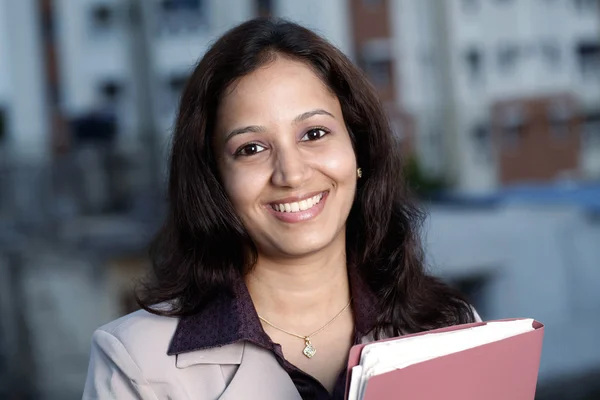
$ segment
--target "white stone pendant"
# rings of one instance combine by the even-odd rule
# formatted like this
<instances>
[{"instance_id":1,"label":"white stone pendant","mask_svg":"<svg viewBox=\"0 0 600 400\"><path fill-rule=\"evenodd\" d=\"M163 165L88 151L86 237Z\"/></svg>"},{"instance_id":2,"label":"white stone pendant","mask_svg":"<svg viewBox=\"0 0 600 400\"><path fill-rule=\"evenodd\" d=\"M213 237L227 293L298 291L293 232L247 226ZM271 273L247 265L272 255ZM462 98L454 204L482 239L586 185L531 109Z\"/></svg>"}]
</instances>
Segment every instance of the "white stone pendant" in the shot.
<instances>
[{"instance_id":1,"label":"white stone pendant","mask_svg":"<svg viewBox=\"0 0 600 400\"><path fill-rule=\"evenodd\" d=\"M312 345L310 340L307 336L305 339L305 347L303 351L303 353L306 357L310 359L311 358L316 354L316 350Z\"/></svg>"}]
</instances>

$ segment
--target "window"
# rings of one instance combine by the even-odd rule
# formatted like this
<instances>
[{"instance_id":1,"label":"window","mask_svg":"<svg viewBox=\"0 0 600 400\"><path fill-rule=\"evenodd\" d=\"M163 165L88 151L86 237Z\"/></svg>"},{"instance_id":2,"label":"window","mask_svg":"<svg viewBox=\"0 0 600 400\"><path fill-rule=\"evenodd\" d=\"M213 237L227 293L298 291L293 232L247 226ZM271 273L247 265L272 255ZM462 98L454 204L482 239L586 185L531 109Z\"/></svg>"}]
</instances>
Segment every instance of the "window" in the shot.
<instances>
[{"instance_id":1,"label":"window","mask_svg":"<svg viewBox=\"0 0 600 400\"><path fill-rule=\"evenodd\" d=\"M598 114L589 115L586 119L583 125L582 134L583 143L585 148L589 148L600 149L600 113L596 113Z\"/></svg>"},{"instance_id":2,"label":"window","mask_svg":"<svg viewBox=\"0 0 600 400\"><path fill-rule=\"evenodd\" d=\"M114 26L116 17L114 7L109 4L101 4L94 4L90 10L90 22L91 28L94 33L104 33L110 31Z\"/></svg>"},{"instance_id":3,"label":"window","mask_svg":"<svg viewBox=\"0 0 600 400\"><path fill-rule=\"evenodd\" d=\"M475 48L471 48L465 52L465 58L466 66L471 82L480 82L482 78L483 72L483 56L480 50Z\"/></svg>"},{"instance_id":4,"label":"window","mask_svg":"<svg viewBox=\"0 0 600 400\"><path fill-rule=\"evenodd\" d=\"M539 47L541 56L547 66L551 68L555 68L559 66L561 61L561 55L560 48L557 42L553 40L548 39L541 42Z\"/></svg>"},{"instance_id":5,"label":"window","mask_svg":"<svg viewBox=\"0 0 600 400\"><path fill-rule=\"evenodd\" d=\"M474 126L472 130L472 138L474 145L475 157L479 162L486 163L490 161L492 155L492 151L491 138L489 127L483 123L479 123Z\"/></svg>"},{"instance_id":6,"label":"window","mask_svg":"<svg viewBox=\"0 0 600 400\"><path fill-rule=\"evenodd\" d=\"M100 101L98 105L99 109L97 111L111 114L115 114L118 112L120 100L122 92L122 85L115 80L109 79L101 83L98 88L99 96Z\"/></svg>"},{"instance_id":7,"label":"window","mask_svg":"<svg viewBox=\"0 0 600 400\"><path fill-rule=\"evenodd\" d=\"M360 49L358 60L361 67L373 85L377 87L382 88L389 86L392 82L393 66L391 51L391 44L389 38L373 38L363 43Z\"/></svg>"},{"instance_id":8,"label":"window","mask_svg":"<svg viewBox=\"0 0 600 400\"><path fill-rule=\"evenodd\" d=\"M504 108L501 113L501 118L500 125L502 134L501 138L504 149L514 149L519 146L523 138L525 131L525 124L524 111L520 105L512 105Z\"/></svg>"},{"instance_id":9,"label":"window","mask_svg":"<svg viewBox=\"0 0 600 400\"><path fill-rule=\"evenodd\" d=\"M160 105L161 109L165 114L169 114L173 112L176 107L178 103L184 87L187 81L188 77L188 73L174 73L165 79L163 88L165 95L161 97L161 101Z\"/></svg>"},{"instance_id":10,"label":"window","mask_svg":"<svg viewBox=\"0 0 600 400\"><path fill-rule=\"evenodd\" d=\"M572 115L572 112L568 103L565 99L557 99L550 102L547 112L548 114L548 119L550 127L550 132L555 139L564 140L569 136L570 130L570 123Z\"/></svg>"},{"instance_id":11,"label":"window","mask_svg":"<svg viewBox=\"0 0 600 400\"><path fill-rule=\"evenodd\" d=\"M162 33L175 34L194 32L204 27L207 23L205 5L205 1L201 0L161 0L159 4L158 16L157 20L159 24L159 29Z\"/></svg>"},{"instance_id":12,"label":"window","mask_svg":"<svg viewBox=\"0 0 600 400\"><path fill-rule=\"evenodd\" d=\"M598 0L572 0L574 1L574 5L577 11L583 14L596 13L598 10Z\"/></svg>"},{"instance_id":13,"label":"window","mask_svg":"<svg viewBox=\"0 0 600 400\"><path fill-rule=\"evenodd\" d=\"M385 87L391 84L392 65L391 60L387 59L380 59L378 60L363 60L363 68L369 79L373 85L380 88Z\"/></svg>"},{"instance_id":14,"label":"window","mask_svg":"<svg viewBox=\"0 0 600 400\"><path fill-rule=\"evenodd\" d=\"M118 98L122 90L121 86L117 82L112 80L109 80L102 83L100 89L103 96L108 100L114 101Z\"/></svg>"},{"instance_id":15,"label":"window","mask_svg":"<svg viewBox=\"0 0 600 400\"><path fill-rule=\"evenodd\" d=\"M516 67L519 55L519 48L515 45L503 45L498 51L497 59L499 67L504 73L512 72Z\"/></svg>"},{"instance_id":16,"label":"window","mask_svg":"<svg viewBox=\"0 0 600 400\"><path fill-rule=\"evenodd\" d=\"M576 51L581 73L584 80L598 80L600 77L600 43L596 42L583 42L578 44Z\"/></svg>"},{"instance_id":17,"label":"window","mask_svg":"<svg viewBox=\"0 0 600 400\"><path fill-rule=\"evenodd\" d=\"M199 0L161 0L161 6L163 10L172 12L173 11L184 11L195 12L199 10L202 2Z\"/></svg>"},{"instance_id":18,"label":"window","mask_svg":"<svg viewBox=\"0 0 600 400\"><path fill-rule=\"evenodd\" d=\"M182 92L186 82L187 82L188 76L183 74L176 74L171 77L169 81L170 90L176 97L180 96Z\"/></svg>"}]
</instances>

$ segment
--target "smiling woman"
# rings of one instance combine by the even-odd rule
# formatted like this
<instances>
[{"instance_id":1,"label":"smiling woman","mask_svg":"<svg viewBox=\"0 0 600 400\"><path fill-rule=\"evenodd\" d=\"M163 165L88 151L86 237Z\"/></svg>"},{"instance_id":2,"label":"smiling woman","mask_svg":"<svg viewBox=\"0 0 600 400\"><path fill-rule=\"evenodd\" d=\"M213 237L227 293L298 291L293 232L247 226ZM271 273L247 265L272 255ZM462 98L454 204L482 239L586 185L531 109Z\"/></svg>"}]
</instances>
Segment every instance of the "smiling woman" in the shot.
<instances>
[{"instance_id":1,"label":"smiling woman","mask_svg":"<svg viewBox=\"0 0 600 400\"><path fill-rule=\"evenodd\" d=\"M461 295L426 273L418 234L423 215L413 202L401 174L402 161L381 104L362 73L336 48L312 32L291 22L258 18L235 27L216 42L203 57L187 83L181 100L172 149L169 183L169 214L153 248L154 269L138 296L142 309L96 330L84 398L89 399L320 399L344 399L347 352L356 343L474 321L475 315Z\"/></svg>"}]
</instances>

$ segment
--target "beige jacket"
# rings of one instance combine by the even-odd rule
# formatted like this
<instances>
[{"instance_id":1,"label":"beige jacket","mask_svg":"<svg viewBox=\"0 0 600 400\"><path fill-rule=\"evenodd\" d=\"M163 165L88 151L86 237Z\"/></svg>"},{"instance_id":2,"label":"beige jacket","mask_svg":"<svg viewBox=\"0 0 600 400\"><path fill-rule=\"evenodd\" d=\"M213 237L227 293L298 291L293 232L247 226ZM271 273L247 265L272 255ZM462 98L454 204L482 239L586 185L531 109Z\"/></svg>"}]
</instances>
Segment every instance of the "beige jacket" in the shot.
<instances>
[{"instance_id":1,"label":"beige jacket","mask_svg":"<svg viewBox=\"0 0 600 400\"><path fill-rule=\"evenodd\" d=\"M249 343L242 342L217 348L197 351L169 356L167 350L179 319L157 316L144 311L137 311L112 322L98 329L93 335L90 363L83 396L83 400L106 400L110 399L129 400L137 399L152 400L238 400L302 400L293 382L271 352Z\"/></svg>"}]
</instances>

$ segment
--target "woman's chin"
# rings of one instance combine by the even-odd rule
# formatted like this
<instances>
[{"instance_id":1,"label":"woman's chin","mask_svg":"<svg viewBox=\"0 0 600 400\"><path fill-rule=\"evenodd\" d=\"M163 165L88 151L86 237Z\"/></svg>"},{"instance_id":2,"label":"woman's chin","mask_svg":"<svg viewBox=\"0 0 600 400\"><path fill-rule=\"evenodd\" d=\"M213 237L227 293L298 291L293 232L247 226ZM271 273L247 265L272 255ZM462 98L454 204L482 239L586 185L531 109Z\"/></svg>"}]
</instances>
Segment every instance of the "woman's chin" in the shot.
<instances>
[{"instance_id":1,"label":"woman's chin","mask_svg":"<svg viewBox=\"0 0 600 400\"><path fill-rule=\"evenodd\" d=\"M276 247L272 248L272 252L284 258L300 258L313 255L320 252L327 251L328 248L333 247L333 240L327 240L324 238L309 240L305 239L303 240L291 238L289 240L285 239L281 239L275 243Z\"/></svg>"}]
</instances>

